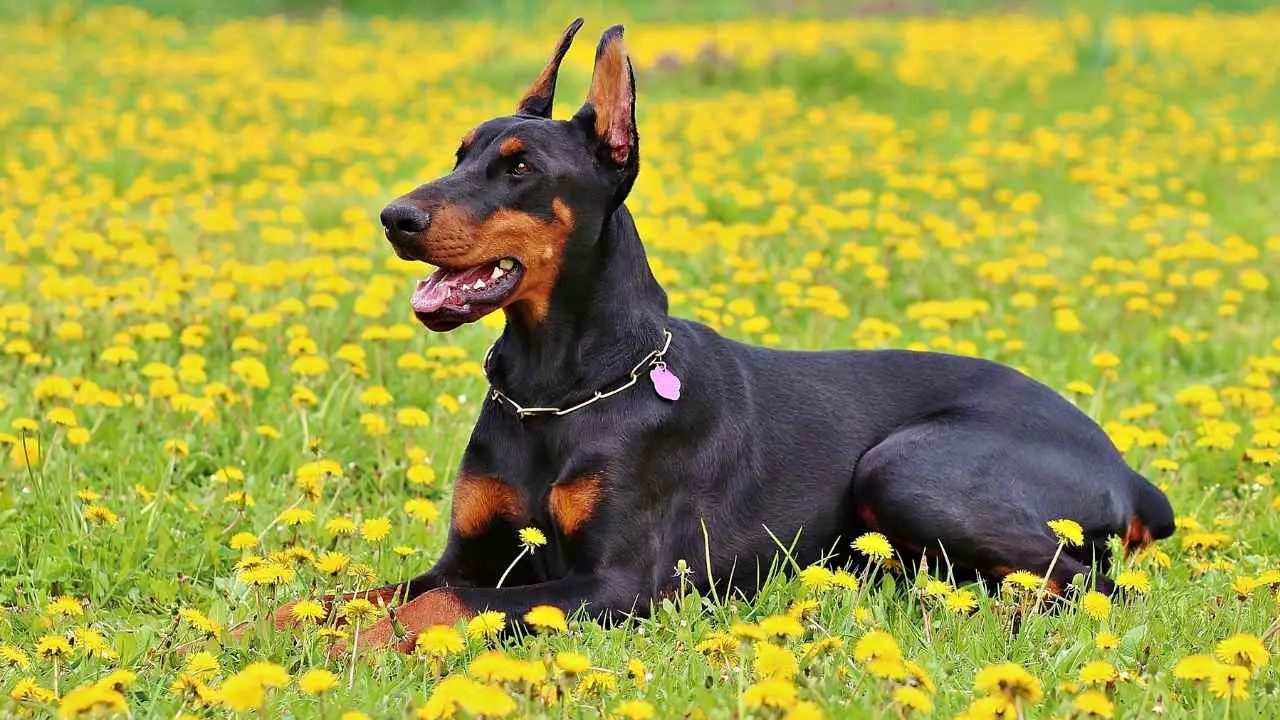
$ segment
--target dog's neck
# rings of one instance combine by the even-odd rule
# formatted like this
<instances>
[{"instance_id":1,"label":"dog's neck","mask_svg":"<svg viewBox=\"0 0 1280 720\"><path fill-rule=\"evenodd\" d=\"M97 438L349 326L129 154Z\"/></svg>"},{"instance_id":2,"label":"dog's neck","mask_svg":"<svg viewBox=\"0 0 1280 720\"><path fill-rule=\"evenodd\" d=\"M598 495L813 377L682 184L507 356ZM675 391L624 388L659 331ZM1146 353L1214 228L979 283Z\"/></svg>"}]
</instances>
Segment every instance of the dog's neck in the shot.
<instances>
[{"instance_id":1,"label":"dog's neck","mask_svg":"<svg viewBox=\"0 0 1280 720\"><path fill-rule=\"evenodd\" d=\"M578 255L563 257L561 273L545 318L535 326L529 326L515 313L508 313L505 329L490 355L487 371L492 384L524 405L561 407L573 404L599 390L608 390L627 379L632 368L649 353L661 346L668 313L667 295L653 275L633 219L626 207L621 205L604 223L598 240Z\"/></svg>"}]
</instances>

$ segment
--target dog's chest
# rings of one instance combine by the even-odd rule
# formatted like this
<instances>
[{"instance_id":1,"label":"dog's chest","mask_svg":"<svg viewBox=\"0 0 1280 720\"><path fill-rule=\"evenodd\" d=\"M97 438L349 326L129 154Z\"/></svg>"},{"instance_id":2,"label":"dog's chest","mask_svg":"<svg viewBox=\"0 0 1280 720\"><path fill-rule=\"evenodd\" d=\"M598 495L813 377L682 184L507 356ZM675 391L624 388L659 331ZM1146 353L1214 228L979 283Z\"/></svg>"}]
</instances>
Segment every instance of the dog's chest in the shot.
<instances>
[{"instance_id":1,"label":"dog's chest","mask_svg":"<svg viewBox=\"0 0 1280 720\"><path fill-rule=\"evenodd\" d=\"M597 516L605 497L607 480L603 473L591 472L551 483L540 489L500 473L479 473L465 470L459 474L454 486L451 517L452 529L463 538L473 538L503 529L534 527L551 531L566 538L573 538Z\"/></svg>"},{"instance_id":2,"label":"dog's chest","mask_svg":"<svg viewBox=\"0 0 1280 720\"><path fill-rule=\"evenodd\" d=\"M525 527L537 527L554 539L570 541L579 536L602 515L609 494L610 478L602 456L580 448L558 457L531 443L488 442L474 436L464 456L453 492L451 524L453 532L465 539L500 533L514 533Z\"/></svg>"}]
</instances>

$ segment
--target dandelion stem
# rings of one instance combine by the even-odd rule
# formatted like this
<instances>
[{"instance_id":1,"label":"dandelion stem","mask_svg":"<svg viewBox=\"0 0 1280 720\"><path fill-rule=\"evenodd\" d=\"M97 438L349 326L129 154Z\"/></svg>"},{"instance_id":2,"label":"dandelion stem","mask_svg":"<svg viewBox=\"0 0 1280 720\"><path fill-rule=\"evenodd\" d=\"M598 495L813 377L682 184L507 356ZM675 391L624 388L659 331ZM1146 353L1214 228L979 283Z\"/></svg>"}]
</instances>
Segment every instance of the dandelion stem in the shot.
<instances>
[{"instance_id":1,"label":"dandelion stem","mask_svg":"<svg viewBox=\"0 0 1280 720\"><path fill-rule=\"evenodd\" d=\"M1057 546L1056 550L1046 571L1040 587L1037 592L1037 597L1033 612L1038 612L1046 593L1052 572L1060 556L1065 544L1065 541L1060 541Z\"/></svg>"},{"instance_id":2,"label":"dandelion stem","mask_svg":"<svg viewBox=\"0 0 1280 720\"><path fill-rule=\"evenodd\" d=\"M712 572L709 543L709 536L705 521L705 519L700 518L700 523L704 541L704 560L707 571L707 580L709 589L713 600L717 607L721 605Z\"/></svg>"},{"instance_id":3,"label":"dandelion stem","mask_svg":"<svg viewBox=\"0 0 1280 720\"><path fill-rule=\"evenodd\" d=\"M355 622L354 627L353 638L351 646L351 658L348 687L352 687L354 682L354 674L359 644L360 626L360 622Z\"/></svg>"},{"instance_id":4,"label":"dandelion stem","mask_svg":"<svg viewBox=\"0 0 1280 720\"><path fill-rule=\"evenodd\" d=\"M300 421L303 433L303 445L302 449L304 456L310 447L310 438L308 421L306 411L300 408L299 409L299 413Z\"/></svg>"},{"instance_id":5,"label":"dandelion stem","mask_svg":"<svg viewBox=\"0 0 1280 720\"><path fill-rule=\"evenodd\" d=\"M506 569L496 584L495 589L503 586L505 580L509 574L524 555L528 553L530 549L528 545L525 545Z\"/></svg>"}]
</instances>

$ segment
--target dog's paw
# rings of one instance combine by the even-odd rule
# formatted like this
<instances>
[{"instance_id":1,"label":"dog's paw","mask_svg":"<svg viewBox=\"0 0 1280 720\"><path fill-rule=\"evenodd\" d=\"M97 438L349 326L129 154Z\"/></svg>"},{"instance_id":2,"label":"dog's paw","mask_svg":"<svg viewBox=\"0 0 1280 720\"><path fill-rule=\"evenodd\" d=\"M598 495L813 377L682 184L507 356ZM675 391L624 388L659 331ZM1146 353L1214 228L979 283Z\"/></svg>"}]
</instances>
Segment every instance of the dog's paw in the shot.
<instances>
[{"instance_id":1,"label":"dog's paw","mask_svg":"<svg viewBox=\"0 0 1280 720\"><path fill-rule=\"evenodd\" d=\"M351 634L351 640L341 640L330 646L330 655L335 658L346 654L350 649L350 642L357 642L357 647L360 651L383 647L391 647L402 653L410 653L414 650L417 637L423 630L436 625L451 626L474 615L455 594L446 590L434 590L423 594L392 610L388 610L388 614L369 626Z\"/></svg>"}]
</instances>

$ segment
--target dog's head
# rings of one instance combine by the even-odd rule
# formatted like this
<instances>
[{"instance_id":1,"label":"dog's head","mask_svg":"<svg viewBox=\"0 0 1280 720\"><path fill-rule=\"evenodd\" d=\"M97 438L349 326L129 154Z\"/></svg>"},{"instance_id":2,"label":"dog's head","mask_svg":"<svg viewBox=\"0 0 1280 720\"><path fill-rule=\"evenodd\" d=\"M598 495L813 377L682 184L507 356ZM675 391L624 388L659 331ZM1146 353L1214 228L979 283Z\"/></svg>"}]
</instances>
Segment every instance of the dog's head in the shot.
<instances>
[{"instance_id":1,"label":"dog's head","mask_svg":"<svg viewBox=\"0 0 1280 720\"><path fill-rule=\"evenodd\" d=\"M550 60L521 101L514 115L489 120L467 133L461 141L453 171L391 202L380 214L386 236L400 258L422 261L440 268L418 284L411 301L417 318L433 331L448 331L503 307L530 326L544 319L567 252L576 244L594 243L604 223L629 192L638 171L638 141L634 112L634 77L620 25L605 30L597 49L593 76L587 100L569 121L550 119L559 66L583 20L575 20L564 32Z\"/></svg>"}]
</instances>

